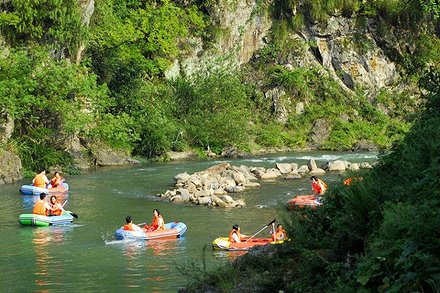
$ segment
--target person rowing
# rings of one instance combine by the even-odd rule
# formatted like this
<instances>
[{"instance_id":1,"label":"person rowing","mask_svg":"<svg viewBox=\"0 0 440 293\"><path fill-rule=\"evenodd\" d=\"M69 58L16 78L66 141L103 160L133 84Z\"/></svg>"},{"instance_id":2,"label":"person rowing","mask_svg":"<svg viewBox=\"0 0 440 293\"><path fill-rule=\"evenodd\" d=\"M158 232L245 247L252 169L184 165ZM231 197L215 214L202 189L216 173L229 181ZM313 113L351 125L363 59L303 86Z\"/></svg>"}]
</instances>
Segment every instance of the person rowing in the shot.
<instances>
[{"instance_id":1,"label":"person rowing","mask_svg":"<svg viewBox=\"0 0 440 293\"><path fill-rule=\"evenodd\" d=\"M41 188L46 188L47 184L49 184L49 181L46 175L46 173L45 169L40 169L40 172L34 177L32 181L33 185L33 186Z\"/></svg>"},{"instance_id":2,"label":"person rowing","mask_svg":"<svg viewBox=\"0 0 440 293\"><path fill-rule=\"evenodd\" d=\"M61 177L59 172L57 170L55 173L54 171L54 175L53 177L50 181L50 185L52 189L53 188L60 186L64 181L64 178Z\"/></svg>"},{"instance_id":3,"label":"person rowing","mask_svg":"<svg viewBox=\"0 0 440 293\"><path fill-rule=\"evenodd\" d=\"M123 230L134 231L143 231L142 228L133 223L132 218L131 216L127 216L126 219L126 223L123 227Z\"/></svg>"},{"instance_id":4,"label":"person rowing","mask_svg":"<svg viewBox=\"0 0 440 293\"><path fill-rule=\"evenodd\" d=\"M154 216L151 224L149 225L145 224L144 229L148 231L146 232L151 232L165 229L165 225L164 220L158 209L154 209L153 212L153 216Z\"/></svg>"},{"instance_id":5,"label":"person rowing","mask_svg":"<svg viewBox=\"0 0 440 293\"><path fill-rule=\"evenodd\" d=\"M313 195L319 203L321 198L324 195L327 189L327 184L323 181L315 176L311 176L311 185L313 193Z\"/></svg>"},{"instance_id":6,"label":"person rowing","mask_svg":"<svg viewBox=\"0 0 440 293\"><path fill-rule=\"evenodd\" d=\"M32 214L33 213L34 214L45 216L47 216L51 210L52 209L48 202L47 203L45 199L46 197L46 193L41 193L39 196L39 200L35 203Z\"/></svg>"},{"instance_id":7,"label":"person rowing","mask_svg":"<svg viewBox=\"0 0 440 293\"><path fill-rule=\"evenodd\" d=\"M234 243L241 243L244 239L245 237L249 237L241 233L240 230L241 230L240 226L236 224L237 225L233 225L228 237L228 241Z\"/></svg>"},{"instance_id":8,"label":"person rowing","mask_svg":"<svg viewBox=\"0 0 440 293\"><path fill-rule=\"evenodd\" d=\"M48 214L54 216L59 216L63 214L64 210L62 206L59 201L55 195L52 195L50 198L50 205L51 209L50 209Z\"/></svg>"},{"instance_id":9,"label":"person rowing","mask_svg":"<svg viewBox=\"0 0 440 293\"><path fill-rule=\"evenodd\" d=\"M273 229L272 238L273 241L281 241L287 239L287 234L282 225L283 224L278 224L276 229L277 230ZM272 224L273 226L274 228L274 224Z\"/></svg>"}]
</instances>

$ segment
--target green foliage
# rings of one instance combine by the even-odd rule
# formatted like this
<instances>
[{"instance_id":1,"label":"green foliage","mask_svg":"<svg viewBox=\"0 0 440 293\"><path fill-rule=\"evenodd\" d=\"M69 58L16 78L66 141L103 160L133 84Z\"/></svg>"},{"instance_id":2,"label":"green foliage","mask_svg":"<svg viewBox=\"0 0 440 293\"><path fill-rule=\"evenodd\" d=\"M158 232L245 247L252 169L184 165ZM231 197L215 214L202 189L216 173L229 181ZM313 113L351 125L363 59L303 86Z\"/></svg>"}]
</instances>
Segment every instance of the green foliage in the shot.
<instances>
[{"instance_id":1,"label":"green foliage","mask_svg":"<svg viewBox=\"0 0 440 293\"><path fill-rule=\"evenodd\" d=\"M45 45L50 45L67 55L74 57L77 52L80 43L84 41L87 37L87 31L82 23L80 7L78 1L72 0L43 0L39 1L29 0L14 0L2 4L5 12L2 15L0 23L2 31L12 45L17 45L36 42Z\"/></svg>"},{"instance_id":2,"label":"green foliage","mask_svg":"<svg viewBox=\"0 0 440 293\"><path fill-rule=\"evenodd\" d=\"M123 149L131 151L133 144L139 140L139 134L134 131L135 124L134 118L123 112L122 114L115 116L111 114L106 114L101 117L97 122L98 126L91 130L89 134L93 137L103 141L114 148Z\"/></svg>"},{"instance_id":3,"label":"green foliage","mask_svg":"<svg viewBox=\"0 0 440 293\"><path fill-rule=\"evenodd\" d=\"M438 1L432 0L380 0L372 1L350 0L331 0L327 1L315 0L297 1L299 0L277 0L274 4L273 12L276 19L285 20L291 20L292 28L294 29L300 26L299 20L303 18L308 21L313 22L325 23L330 16L340 14L344 16L350 16L356 13L359 15L377 19L384 24L394 25L413 30L424 29L420 26L424 22L431 19L438 23L440 10Z\"/></svg>"},{"instance_id":4,"label":"green foliage","mask_svg":"<svg viewBox=\"0 0 440 293\"><path fill-rule=\"evenodd\" d=\"M107 95L105 87L96 87L96 77L80 66L73 65L66 61L56 61L50 58L45 47L33 47L32 50L12 50L8 56L0 58L0 99L1 111L5 113L14 119L15 129L13 136L17 150L22 158L24 167L36 170L44 166L48 167L53 164L69 164L68 156L62 151L63 139L68 135L76 134L82 131L94 118L92 114L87 112L96 110L91 105L99 106L99 101Z\"/></svg>"},{"instance_id":5,"label":"green foliage","mask_svg":"<svg viewBox=\"0 0 440 293\"><path fill-rule=\"evenodd\" d=\"M150 3L146 2L140 3L128 2L117 0L108 0L97 3L96 12L94 16L90 40L93 65L104 81L109 83L110 88L118 91L118 84L131 82L130 78L149 76L155 76L163 72L170 64L172 60L178 56L184 44L180 41L192 34L199 35L206 26L202 15L194 5L184 9L168 1Z\"/></svg>"},{"instance_id":6,"label":"green foliage","mask_svg":"<svg viewBox=\"0 0 440 293\"><path fill-rule=\"evenodd\" d=\"M271 123L263 124L262 126L258 131L256 137L256 143L264 147L283 147L285 144L280 135L281 134L283 130L283 126L281 124L274 122L269 122Z\"/></svg>"},{"instance_id":7,"label":"green foliage","mask_svg":"<svg viewBox=\"0 0 440 293\"><path fill-rule=\"evenodd\" d=\"M438 1L434 0L419 0L420 4L423 9L424 12L432 14L434 20L438 20L440 17L440 4Z\"/></svg>"},{"instance_id":8,"label":"green foliage","mask_svg":"<svg viewBox=\"0 0 440 293\"><path fill-rule=\"evenodd\" d=\"M195 77L191 81L187 80L178 80L175 84L175 93L177 101L177 107L175 115L180 118L184 122L189 141L196 146L207 148L209 146L214 152L218 152L225 146L230 145L245 146L248 138L248 123L251 116L249 95L246 86L242 83L239 75L226 72L214 71L205 74L201 74Z\"/></svg>"}]
</instances>

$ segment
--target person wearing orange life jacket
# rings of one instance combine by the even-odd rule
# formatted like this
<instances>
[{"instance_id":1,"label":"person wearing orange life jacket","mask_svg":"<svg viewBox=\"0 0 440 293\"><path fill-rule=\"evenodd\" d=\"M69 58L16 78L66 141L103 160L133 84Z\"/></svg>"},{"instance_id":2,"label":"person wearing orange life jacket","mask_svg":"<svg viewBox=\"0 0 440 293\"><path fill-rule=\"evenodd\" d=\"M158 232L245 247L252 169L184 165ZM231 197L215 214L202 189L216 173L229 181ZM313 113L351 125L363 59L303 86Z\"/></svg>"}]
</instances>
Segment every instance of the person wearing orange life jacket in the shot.
<instances>
[{"instance_id":1,"label":"person wearing orange life jacket","mask_svg":"<svg viewBox=\"0 0 440 293\"><path fill-rule=\"evenodd\" d=\"M48 214L51 210L51 206L45 201L46 195L45 193L41 193L39 197L39 200L35 203L32 214L33 213L34 214L40 215L47 216Z\"/></svg>"},{"instance_id":2,"label":"person wearing orange life jacket","mask_svg":"<svg viewBox=\"0 0 440 293\"><path fill-rule=\"evenodd\" d=\"M272 240L275 241L279 241L287 239L287 234L282 225L283 224L278 224L276 230L274 229L271 230L275 232L272 233Z\"/></svg>"},{"instance_id":3,"label":"person wearing orange life jacket","mask_svg":"<svg viewBox=\"0 0 440 293\"><path fill-rule=\"evenodd\" d=\"M55 172L54 173L54 177L50 180L50 184L52 188L58 187L59 186L64 182L64 178L61 177L59 172L57 171Z\"/></svg>"},{"instance_id":4,"label":"person wearing orange life jacket","mask_svg":"<svg viewBox=\"0 0 440 293\"><path fill-rule=\"evenodd\" d=\"M46 173L45 169L41 169L39 174L37 174L34 178L32 182L35 187L44 188L46 188L46 186L49 182L49 181L45 174L47 174Z\"/></svg>"},{"instance_id":5,"label":"person wearing orange life jacket","mask_svg":"<svg viewBox=\"0 0 440 293\"><path fill-rule=\"evenodd\" d=\"M126 219L126 223L123 227L123 230L134 231L143 231L141 227L138 226L132 222L132 218L131 216L127 216Z\"/></svg>"},{"instance_id":6,"label":"person wearing orange life jacket","mask_svg":"<svg viewBox=\"0 0 440 293\"><path fill-rule=\"evenodd\" d=\"M228 239L229 242L234 243L241 243L245 237L249 237L247 235L241 234L239 225L233 225L232 229L229 234Z\"/></svg>"},{"instance_id":7,"label":"person wearing orange life jacket","mask_svg":"<svg viewBox=\"0 0 440 293\"><path fill-rule=\"evenodd\" d=\"M149 232L160 230L164 230L165 228L164 224L165 226L164 220L158 209L154 209L153 212L154 217L151 224L149 225L145 224L144 229L145 229Z\"/></svg>"},{"instance_id":8,"label":"person wearing orange life jacket","mask_svg":"<svg viewBox=\"0 0 440 293\"><path fill-rule=\"evenodd\" d=\"M315 176L311 176L311 179L312 183L311 182L312 187L313 195L317 197L321 196L326 192L327 188L327 184L323 181Z\"/></svg>"},{"instance_id":9,"label":"person wearing orange life jacket","mask_svg":"<svg viewBox=\"0 0 440 293\"><path fill-rule=\"evenodd\" d=\"M50 202L51 210L49 211L49 215L58 216L63 215L61 214L65 211L64 210L62 206L58 200L57 199L54 195L50 197Z\"/></svg>"}]
</instances>

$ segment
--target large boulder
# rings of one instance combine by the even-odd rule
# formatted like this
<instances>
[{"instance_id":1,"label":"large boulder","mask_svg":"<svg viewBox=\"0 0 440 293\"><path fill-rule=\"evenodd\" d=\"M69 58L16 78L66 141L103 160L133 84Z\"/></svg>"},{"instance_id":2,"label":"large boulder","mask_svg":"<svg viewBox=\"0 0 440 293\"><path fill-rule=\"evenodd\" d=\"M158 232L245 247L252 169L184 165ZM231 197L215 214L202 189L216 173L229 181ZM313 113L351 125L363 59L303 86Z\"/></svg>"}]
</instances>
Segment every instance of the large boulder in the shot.
<instances>
[{"instance_id":1,"label":"large boulder","mask_svg":"<svg viewBox=\"0 0 440 293\"><path fill-rule=\"evenodd\" d=\"M253 173L251 172L251 168L247 167L248 166L241 165L240 167L234 166L232 166L232 170L243 173L244 177L245 175L246 181L258 180L257 179Z\"/></svg>"},{"instance_id":2,"label":"large boulder","mask_svg":"<svg viewBox=\"0 0 440 293\"><path fill-rule=\"evenodd\" d=\"M312 171L318 168L316 163L314 159L312 159L314 158L310 159L307 165L310 171Z\"/></svg>"},{"instance_id":3,"label":"large boulder","mask_svg":"<svg viewBox=\"0 0 440 293\"><path fill-rule=\"evenodd\" d=\"M233 172L232 175L232 177L235 181L237 185L242 185L247 181L245 175L241 172Z\"/></svg>"},{"instance_id":4,"label":"large boulder","mask_svg":"<svg viewBox=\"0 0 440 293\"><path fill-rule=\"evenodd\" d=\"M329 166L328 170L331 171L345 171L346 169L346 164L345 162L340 160L335 160L337 161L332 162Z\"/></svg>"},{"instance_id":5,"label":"large boulder","mask_svg":"<svg viewBox=\"0 0 440 293\"><path fill-rule=\"evenodd\" d=\"M182 173L180 173L174 176L174 178L173 178L176 183L183 183L187 182L188 178L189 180L190 175L186 172Z\"/></svg>"},{"instance_id":6,"label":"large boulder","mask_svg":"<svg viewBox=\"0 0 440 293\"><path fill-rule=\"evenodd\" d=\"M203 172L205 172L212 175L215 174L220 174L231 167L230 163L220 163L222 164L215 165L208 168Z\"/></svg>"},{"instance_id":7,"label":"large boulder","mask_svg":"<svg viewBox=\"0 0 440 293\"><path fill-rule=\"evenodd\" d=\"M328 119L321 118L315 121L312 127L312 130L310 136L310 143L312 147L316 147L319 148L329 136L331 131L330 123L326 120Z\"/></svg>"},{"instance_id":8,"label":"large boulder","mask_svg":"<svg viewBox=\"0 0 440 293\"><path fill-rule=\"evenodd\" d=\"M176 190L176 195L179 195L182 200L186 202L189 202L191 198L191 194L190 193L187 189L181 188L180 188Z\"/></svg>"},{"instance_id":9,"label":"large boulder","mask_svg":"<svg viewBox=\"0 0 440 293\"><path fill-rule=\"evenodd\" d=\"M301 165L297 170L298 173L301 174L308 174L310 171L308 166L306 165Z\"/></svg>"},{"instance_id":10,"label":"large boulder","mask_svg":"<svg viewBox=\"0 0 440 293\"><path fill-rule=\"evenodd\" d=\"M326 171L322 169L318 168L315 168L317 169L312 169L314 170L310 171L309 175L312 176L318 176L325 175Z\"/></svg>"},{"instance_id":11,"label":"large boulder","mask_svg":"<svg viewBox=\"0 0 440 293\"><path fill-rule=\"evenodd\" d=\"M226 187L225 190L229 193L239 193L244 191L245 189L245 187L243 186L235 186L233 187Z\"/></svg>"},{"instance_id":12,"label":"large boulder","mask_svg":"<svg viewBox=\"0 0 440 293\"><path fill-rule=\"evenodd\" d=\"M260 177L263 180L270 180L278 178L281 174L279 170L277 169L272 168L267 170L266 173L261 174Z\"/></svg>"},{"instance_id":13,"label":"large boulder","mask_svg":"<svg viewBox=\"0 0 440 293\"><path fill-rule=\"evenodd\" d=\"M232 197L228 195L222 195L218 197L226 203L233 203L234 201Z\"/></svg>"},{"instance_id":14,"label":"large boulder","mask_svg":"<svg viewBox=\"0 0 440 293\"><path fill-rule=\"evenodd\" d=\"M287 163L276 163L277 170L278 169L281 173L282 174L286 174L291 172L292 170L292 165Z\"/></svg>"},{"instance_id":15,"label":"large boulder","mask_svg":"<svg viewBox=\"0 0 440 293\"><path fill-rule=\"evenodd\" d=\"M16 155L6 150L0 149L0 185L9 184L22 179L22 166L20 158Z\"/></svg>"},{"instance_id":16,"label":"large boulder","mask_svg":"<svg viewBox=\"0 0 440 293\"><path fill-rule=\"evenodd\" d=\"M193 174L188 178L187 182L190 183L194 184L196 188L201 188L203 184L202 183L198 174Z\"/></svg>"},{"instance_id":17,"label":"large boulder","mask_svg":"<svg viewBox=\"0 0 440 293\"><path fill-rule=\"evenodd\" d=\"M371 164L367 162L363 162L360 164L360 168L363 169L371 169L373 168Z\"/></svg>"},{"instance_id":18,"label":"large boulder","mask_svg":"<svg viewBox=\"0 0 440 293\"><path fill-rule=\"evenodd\" d=\"M229 177L225 177L221 179L220 185L224 190L232 188L236 186L236 184L235 180Z\"/></svg>"},{"instance_id":19,"label":"large boulder","mask_svg":"<svg viewBox=\"0 0 440 293\"><path fill-rule=\"evenodd\" d=\"M257 177L255 178L261 179L261 176L266 173L266 169L263 167L254 167L249 170Z\"/></svg>"},{"instance_id":20,"label":"large boulder","mask_svg":"<svg viewBox=\"0 0 440 293\"><path fill-rule=\"evenodd\" d=\"M360 167L359 163L352 163L348 169L351 171L357 171L361 168Z\"/></svg>"},{"instance_id":21,"label":"large boulder","mask_svg":"<svg viewBox=\"0 0 440 293\"><path fill-rule=\"evenodd\" d=\"M123 151L115 150L101 143L97 143L90 145L90 149L92 156L92 160L94 163L94 165L101 166L114 166L128 164L127 160L129 157L127 153Z\"/></svg>"},{"instance_id":22,"label":"large boulder","mask_svg":"<svg viewBox=\"0 0 440 293\"><path fill-rule=\"evenodd\" d=\"M240 150L237 148L233 146L226 148L222 151L221 156L225 158L243 158L250 157L250 154Z\"/></svg>"},{"instance_id":23,"label":"large boulder","mask_svg":"<svg viewBox=\"0 0 440 293\"><path fill-rule=\"evenodd\" d=\"M197 200L197 204L202 205L210 205L212 204L212 200L210 196L205 196L207 197L198 197Z\"/></svg>"},{"instance_id":24,"label":"large boulder","mask_svg":"<svg viewBox=\"0 0 440 293\"><path fill-rule=\"evenodd\" d=\"M298 164L296 163L292 163L290 164L292 168L292 170L297 170L298 168Z\"/></svg>"}]
</instances>

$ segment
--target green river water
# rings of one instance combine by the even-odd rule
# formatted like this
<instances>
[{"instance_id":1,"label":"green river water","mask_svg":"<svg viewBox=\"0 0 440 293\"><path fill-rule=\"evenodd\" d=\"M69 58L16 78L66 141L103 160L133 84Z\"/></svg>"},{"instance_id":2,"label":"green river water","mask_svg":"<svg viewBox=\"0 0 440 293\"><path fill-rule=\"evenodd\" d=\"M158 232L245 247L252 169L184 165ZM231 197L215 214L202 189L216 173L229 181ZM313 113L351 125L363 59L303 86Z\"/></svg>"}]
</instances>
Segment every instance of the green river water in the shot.
<instances>
[{"instance_id":1,"label":"green river water","mask_svg":"<svg viewBox=\"0 0 440 293\"><path fill-rule=\"evenodd\" d=\"M39 228L19 226L18 215L30 212L36 197L19 195L20 185L29 184L29 179L10 185L0 186L0 224L1 277L0 282L0 292L175 292L187 283L185 268L191 263L201 266L203 249L207 245L204 255L207 267L213 267L234 257L233 253L212 251L211 241L219 236L226 236L233 224L240 224L243 234L252 235L275 217L281 221L284 211L280 206L296 194L310 194L310 180L306 178L292 181L260 182L262 187L231 196L245 199L247 206L243 208L225 209L172 203L160 200L156 195L172 188L174 174L182 172L193 173L227 160L198 161L145 164L122 168L103 168L76 176L66 176L70 191L65 208L78 214L79 218L70 226ZM151 221L153 208L159 208L166 221L182 221L189 227L185 237L176 240L148 242L127 242L115 241L113 234L124 222L125 216L131 215L136 223ZM274 167L276 163L304 163L314 157L318 164L342 158L352 162L375 161L376 153L336 153L312 152L280 154L228 161L234 165ZM329 174L322 178L329 183L340 180L339 174ZM265 231L258 236L269 236Z\"/></svg>"}]
</instances>

